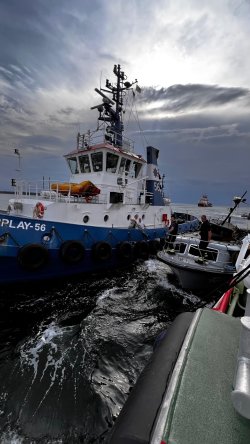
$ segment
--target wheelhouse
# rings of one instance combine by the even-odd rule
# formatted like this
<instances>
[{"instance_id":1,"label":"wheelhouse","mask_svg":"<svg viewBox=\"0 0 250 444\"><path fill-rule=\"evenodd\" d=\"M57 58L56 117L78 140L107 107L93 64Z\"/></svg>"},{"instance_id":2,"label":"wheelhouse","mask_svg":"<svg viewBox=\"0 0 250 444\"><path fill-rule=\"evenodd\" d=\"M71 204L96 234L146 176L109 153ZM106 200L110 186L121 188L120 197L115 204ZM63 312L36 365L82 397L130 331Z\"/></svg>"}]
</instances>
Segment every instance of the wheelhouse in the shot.
<instances>
[{"instance_id":1,"label":"wheelhouse","mask_svg":"<svg viewBox=\"0 0 250 444\"><path fill-rule=\"evenodd\" d=\"M117 152L113 152L113 150L106 147L98 148L100 149L92 148L88 149L83 152L82 151L69 154L65 156L71 173L72 175L85 174L104 172L108 174L121 176L125 174L127 176L131 178L137 179L140 175L141 170L145 160L138 156L131 153L127 153L117 149Z\"/></svg>"}]
</instances>

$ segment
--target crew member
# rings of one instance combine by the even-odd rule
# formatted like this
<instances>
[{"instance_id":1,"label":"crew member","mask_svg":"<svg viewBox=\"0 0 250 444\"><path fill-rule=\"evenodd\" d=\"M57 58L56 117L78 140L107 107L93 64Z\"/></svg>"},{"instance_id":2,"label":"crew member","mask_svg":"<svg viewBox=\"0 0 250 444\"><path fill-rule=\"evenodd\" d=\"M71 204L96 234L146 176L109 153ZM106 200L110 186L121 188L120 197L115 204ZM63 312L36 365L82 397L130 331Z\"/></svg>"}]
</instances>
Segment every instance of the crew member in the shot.
<instances>
[{"instance_id":1,"label":"crew member","mask_svg":"<svg viewBox=\"0 0 250 444\"><path fill-rule=\"evenodd\" d=\"M174 249L174 243L176 239L176 236L178 232L178 224L176 220L174 215L172 215L171 218L171 223L169 229L168 246L170 249Z\"/></svg>"},{"instance_id":2,"label":"crew member","mask_svg":"<svg viewBox=\"0 0 250 444\"><path fill-rule=\"evenodd\" d=\"M205 255L208 244L211 239L212 235L211 226L208 220L207 219L206 215L202 215L201 218L200 236L201 242L200 240L199 247L201 257L204 257Z\"/></svg>"}]
</instances>

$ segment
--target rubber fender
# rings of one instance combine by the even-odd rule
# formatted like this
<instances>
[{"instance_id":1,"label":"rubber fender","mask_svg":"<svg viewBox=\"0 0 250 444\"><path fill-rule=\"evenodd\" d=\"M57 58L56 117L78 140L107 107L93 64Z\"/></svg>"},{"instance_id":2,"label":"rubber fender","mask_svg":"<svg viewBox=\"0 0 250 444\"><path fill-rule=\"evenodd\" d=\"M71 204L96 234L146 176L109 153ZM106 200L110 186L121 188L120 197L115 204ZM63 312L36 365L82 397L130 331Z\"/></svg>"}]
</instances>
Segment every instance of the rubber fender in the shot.
<instances>
[{"instance_id":1,"label":"rubber fender","mask_svg":"<svg viewBox=\"0 0 250 444\"><path fill-rule=\"evenodd\" d=\"M60 247L60 255L63 261L69 264L74 264L79 262L84 258L85 250L84 246L81 241L73 240L68 240L64 242L63 242L61 246Z\"/></svg>"},{"instance_id":2,"label":"rubber fender","mask_svg":"<svg viewBox=\"0 0 250 444\"><path fill-rule=\"evenodd\" d=\"M48 251L43 245L39 244L28 244L21 247L21 248L18 253L17 258L19 264L24 268L28 270L34 271L39 269L46 265L49 259L49 253Z\"/></svg>"},{"instance_id":3,"label":"rubber fender","mask_svg":"<svg viewBox=\"0 0 250 444\"><path fill-rule=\"evenodd\" d=\"M136 243L134 248L135 254L138 258L145 259L149 258L148 257L149 251L149 247L147 242L143 240Z\"/></svg>"},{"instance_id":4,"label":"rubber fender","mask_svg":"<svg viewBox=\"0 0 250 444\"><path fill-rule=\"evenodd\" d=\"M117 246L117 250L118 254L121 259L130 259L132 256L133 251L133 247L131 243L127 241L124 241Z\"/></svg>"},{"instance_id":5,"label":"rubber fender","mask_svg":"<svg viewBox=\"0 0 250 444\"><path fill-rule=\"evenodd\" d=\"M154 255L158 254L157 253L161 248L160 240L156 239L152 239L148 241L149 251L150 254Z\"/></svg>"},{"instance_id":6,"label":"rubber fender","mask_svg":"<svg viewBox=\"0 0 250 444\"><path fill-rule=\"evenodd\" d=\"M110 259L112 254L112 249L111 245L107 242L103 241L100 241L93 245L92 249L93 255L96 260L104 261Z\"/></svg>"}]
</instances>

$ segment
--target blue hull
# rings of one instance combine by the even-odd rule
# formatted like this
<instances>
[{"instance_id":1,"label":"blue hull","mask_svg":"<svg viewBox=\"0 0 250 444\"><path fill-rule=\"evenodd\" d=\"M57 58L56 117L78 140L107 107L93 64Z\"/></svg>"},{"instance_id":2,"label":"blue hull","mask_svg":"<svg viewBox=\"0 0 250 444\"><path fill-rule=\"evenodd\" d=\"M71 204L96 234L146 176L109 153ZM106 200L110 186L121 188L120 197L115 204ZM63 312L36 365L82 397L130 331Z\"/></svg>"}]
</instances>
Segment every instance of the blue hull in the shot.
<instances>
[{"instance_id":1,"label":"blue hull","mask_svg":"<svg viewBox=\"0 0 250 444\"><path fill-rule=\"evenodd\" d=\"M33 219L4 215L0 220L0 283L7 283L25 282L48 279L54 279L84 273L103 271L128 264L139 258L145 259L158 245L153 244L156 238L160 248L164 244L168 228L148 229L108 228L78 225L47 221L38 221Z\"/></svg>"}]
</instances>

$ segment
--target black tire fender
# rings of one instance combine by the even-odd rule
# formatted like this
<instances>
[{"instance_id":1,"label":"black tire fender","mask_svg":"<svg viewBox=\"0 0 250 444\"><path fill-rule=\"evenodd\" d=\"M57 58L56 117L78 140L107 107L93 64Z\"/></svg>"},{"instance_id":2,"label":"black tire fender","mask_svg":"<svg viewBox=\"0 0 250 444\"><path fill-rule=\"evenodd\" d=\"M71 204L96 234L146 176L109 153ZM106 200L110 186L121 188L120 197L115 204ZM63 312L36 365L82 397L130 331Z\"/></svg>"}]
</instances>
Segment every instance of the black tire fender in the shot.
<instances>
[{"instance_id":1,"label":"black tire fender","mask_svg":"<svg viewBox=\"0 0 250 444\"><path fill-rule=\"evenodd\" d=\"M149 247L147 242L143 240L140 241L136 243L134 248L135 250L135 255L139 258L144 259L144 260L148 258L149 251Z\"/></svg>"},{"instance_id":2,"label":"black tire fender","mask_svg":"<svg viewBox=\"0 0 250 444\"><path fill-rule=\"evenodd\" d=\"M148 241L149 251L150 254L155 255L156 255L159 250L161 249L161 245L160 240L156 239L152 239Z\"/></svg>"},{"instance_id":3,"label":"black tire fender","mask_svg":"<svg viewBox=\"0 0 250 444\"><path fill-rule=\"evenodd\" d=\"M18 251L17 259L20 266L26 269L31 271L35 271L45 266L49 259L49 251L43 245L33 243L35 244L27 244L20 248L19 253Z\"/></svg>"},{"instance_id":4,"label":"black tire fender","mask_svg":"<svg viewBox=\"0 0 250 444\"><path fill-rule=\"evenodd\" d=\"M68 240L64 242L63 242L60 247L60 255L63 261L69 264L74 264L79 262L84 259L85 250L84 246L81 241L75 240Z\"/></svg>"},{"instance_id":5,"label":"black tire fender","mask_svg":"<svg viewBox=\"0 0 250 444\"><path fill-rule=\"evenodd\" d=\"M111 245L107 242L103 241L100 241L93 245L92 250L93 255L96 260L104 261L110 259L112 254L112 249Z\"/></svg>"},{"instance_id":6,"label":"black tire fender","mask_svg":"<svg viewBox=\"0 0 250 444\"><path fill-rule=\"evenodd\" d=\"M132 256L133 250L133 246L130 242L126 241L122 242L117 246L117 252L119 256L121 259L125 259L129 260Z\"/></svg>"}]
</instances>

